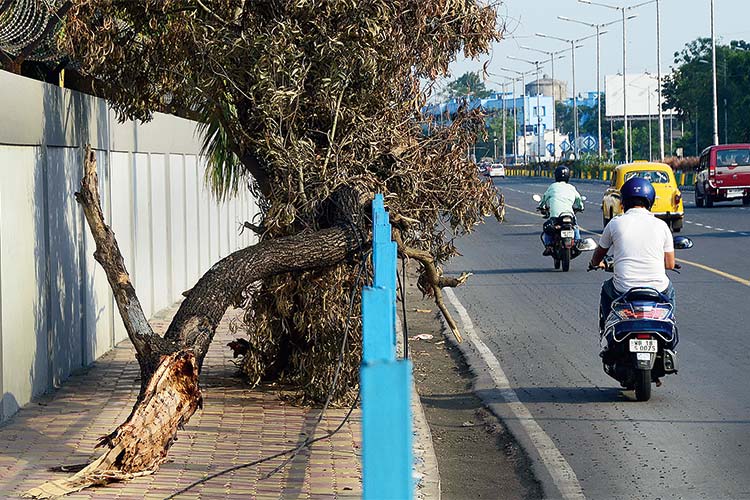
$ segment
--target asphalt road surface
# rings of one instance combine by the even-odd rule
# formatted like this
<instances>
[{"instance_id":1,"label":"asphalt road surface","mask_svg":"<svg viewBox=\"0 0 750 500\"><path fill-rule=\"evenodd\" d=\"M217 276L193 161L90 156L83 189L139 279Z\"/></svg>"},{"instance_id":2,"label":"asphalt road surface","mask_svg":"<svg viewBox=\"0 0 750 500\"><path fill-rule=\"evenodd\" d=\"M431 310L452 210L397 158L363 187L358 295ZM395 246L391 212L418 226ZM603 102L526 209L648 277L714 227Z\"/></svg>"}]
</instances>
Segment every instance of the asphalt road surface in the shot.
<instances>
[{"instance_id":1,"label":"asphalt road surface","mask_svg":"<svg viewBox=\"0 0 750 500\"><path fill-rule=\"evenodd\" d=\"M585 271L590 252L572 261L570 272L554 271L551 257L543 257L539 234L543 219L535 213L531 193L542 193L548 184L544 179L512 178L494 180L504 193L507 206L504 224L489 220L458 245L463 256L452 261L447 273L474 272L467 284L447 294L465 332L468 328L469 361L482 380L478 391L488 405L504 419L534 460L534 468L550 498L750 498L750 387L747 350L750 334L750 209L737 202L699 209L694 206L692 193L686 193L686 224L681 234L692 238L696 246L676 253L683 266L681 274L669 273L677 293L676 313L680 330L679 373L665 377L663 387L654 387L650 402L634 402L632 392L622 392L618 383L603 372L598 354L597 312L600 284L611 274ZM588 199L585 212L578 217L585 236L597 238L602 228L600 204L605 185L597 182L574 183Z\"/></svg>"}]
</instances>

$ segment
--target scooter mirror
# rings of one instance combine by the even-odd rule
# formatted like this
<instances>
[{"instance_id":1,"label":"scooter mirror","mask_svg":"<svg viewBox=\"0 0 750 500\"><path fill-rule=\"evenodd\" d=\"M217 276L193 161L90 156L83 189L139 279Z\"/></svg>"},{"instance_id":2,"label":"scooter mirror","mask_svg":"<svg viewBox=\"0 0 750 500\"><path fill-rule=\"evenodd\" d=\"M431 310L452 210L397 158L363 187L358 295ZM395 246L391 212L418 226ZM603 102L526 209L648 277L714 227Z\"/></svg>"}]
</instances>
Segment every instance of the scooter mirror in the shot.
<instances>
[{"instance_id":1,"label":"scooter mirror","mask_svg":"<svg viewBox=\"0 0 750 500\"><path fill-rule=\"evenodd\" d=\"M583 238L577 245L578 250L583 251L591 251L595 250L598 246L596 242L593 238Z\"/></svg>"},{"instance_id":2,"label":"scooter mirror","mask_svg":"<svg viewBox=\"0 0 750 500\"><path fill-rule=\"evenodd\" d=\"M533 200L537 202L540 202L542 198L541 195L537 194L533 194L532 197Z\"/></svg>"},{"instance_id":3,"label":"scooter mirror","mask_svg":"<svg viewBox=\"0 0 750 500\"><path fill-rule=\"evenodd\" d=\"M674 249L688 249L693 247L694 243L690 238L683 236L677 236L673 238Z\"/></svg>"}]
</instances>

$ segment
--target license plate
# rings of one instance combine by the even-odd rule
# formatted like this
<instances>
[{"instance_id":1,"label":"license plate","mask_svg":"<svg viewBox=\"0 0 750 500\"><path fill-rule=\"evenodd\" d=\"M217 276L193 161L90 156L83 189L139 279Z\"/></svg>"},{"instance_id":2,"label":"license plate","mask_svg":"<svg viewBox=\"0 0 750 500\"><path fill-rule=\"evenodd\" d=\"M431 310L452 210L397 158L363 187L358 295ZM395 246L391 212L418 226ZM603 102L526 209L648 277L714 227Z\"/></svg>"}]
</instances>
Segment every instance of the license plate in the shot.
<instances>
[{"instance_id":1,"label":"license plate","mask_svg":"<svg viewBox=\"0 0 750 500\"><path fill-rule=\"evenodd\" d=\"M730 189L728 190L727 191L727 197L739 197L743 196L744 190L742 189Z\"/></svg>"},{"instance_id":2,"label":"license plate","mask_svg":"<svg viewBox=\"0 0 750 500\"><path fill-rule=\"evenodd\" d=\"M650 339L630 339L629 344L630 352L637 352L656 353L658 350L658 345L656 340Z\"/></svg>"},{"instance_id":3,"label":"license plate","mask_svg":"<svg viewBox=\"0 0 750 500\"><path fill-rule=\"evenodd\" d=\"M574 230L561 230L561 237L564 238L573 238L574 236Z\"/></svg>"}]
</instances>

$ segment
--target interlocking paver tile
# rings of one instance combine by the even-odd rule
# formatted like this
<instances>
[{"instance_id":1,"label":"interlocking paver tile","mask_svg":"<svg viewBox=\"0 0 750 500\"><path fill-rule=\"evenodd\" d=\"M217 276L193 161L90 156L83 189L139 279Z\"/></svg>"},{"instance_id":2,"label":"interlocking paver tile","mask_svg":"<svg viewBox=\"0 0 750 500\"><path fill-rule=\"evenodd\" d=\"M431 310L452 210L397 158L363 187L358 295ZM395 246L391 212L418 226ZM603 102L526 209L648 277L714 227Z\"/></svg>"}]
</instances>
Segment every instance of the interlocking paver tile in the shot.
<instances>
[{"instance_id":1,"label":"interlocking paver tile","mask_svg":"<svg viewBox=\"0 0 750 500\"><path fill-rule=\"evenodd\" d=\"M315 443L313 449L303 449L270 478L265 476L289 458L290 454L227 473L195 485L209 475L295 448L308 437L319 437L336 428L349 409L330 409L319 423L320 409L291 406L272 392L250 389L237 375L231 352L225 345L237 335L229 332L228 323L240 313L231 310L222 321L205 361L201 378L205 408L195 414L170 450L169 459L156 474L102 487L91 488L67 497L73 499L162 499L185 488L191 488L178 496L179 500L196 499L332 498L357 498L361 496L361 419L359 410L354 411L349 420L333 438ZM140 385L139 370L131 345L125 341L106 354L88 371L70 378L60 390L30 403L0 429L0 498L13 498L47 480L63 478L65 474L48 471L49 467L86 463L99 456L94 446L100 436L107 434L128 417ZM157 333L163 333L169 321L157 320L151 323ZM174 309L158 315L173 315Z\"/></svg>"}]
</instances>

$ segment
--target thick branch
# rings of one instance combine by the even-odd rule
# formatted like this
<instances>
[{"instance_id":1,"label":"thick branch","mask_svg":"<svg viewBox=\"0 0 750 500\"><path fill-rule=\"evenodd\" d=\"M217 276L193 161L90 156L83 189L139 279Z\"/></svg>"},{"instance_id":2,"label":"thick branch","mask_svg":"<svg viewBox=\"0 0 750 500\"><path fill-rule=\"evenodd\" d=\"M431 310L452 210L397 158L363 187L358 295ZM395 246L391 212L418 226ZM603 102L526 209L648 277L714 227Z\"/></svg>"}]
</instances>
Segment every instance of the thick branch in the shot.
<instances>
[{"instance_id":1,"label":"thick branch","mask_svg":"<svg viewBox=\"0 0 750 500\"><path fill-rule=\"evenodd\" d=\"M406 246L401 237L400 231L394 229L393 236L403 257L416 259L422 264L425 271L424 279L434 297L435 302L443 315L448 325L458 342L462 342L462 337L456 323L444 303L441 288L446 286L451 287L456 287L462 285L468 278L470 274L464 273L458 278L448 278L444 277L439 273L432 255L426 251Z\"/></svg>"},{"instance_id":2,"label":"thick branch","mask_svg":"<svg viewBox=\"0 0 750 500\"><path fill-rule=\"evenodd\" d=\"M148 323L124 264L123 258L112 230L104 221L98 189L98 179L95 153L87 146L84 164L84 171L80 191L74 194L82 208L96 245L94 256L104 270L113 292L116 304L128 335L135 348L142 370L145 362L152 370L158 362L159 351L164 347L161 338L155 334Z\"/></svg>"},{"instance_id":3,"label":"thick branch","mask_svg":"<svg viewBox=\"0 0 750 500\"><path fill-rule=\"evenodd\" d=\"M200 366L211 342L217 325L226 310L243 291L254 282L278 274L330 266L341 262L362 245L358 232L350 225L261 242L256 245L234 252L217 263L197 282L181 305L166 333L165 339L173 344L192 347Z\"/></svg>"},{"instance_id":4,"label":"thick branch","mask_svg":"<svg viewBox=\"0 0 750 500\"><path fill-rule=\"evenodd\" d=\"M167 458L167 452L175 440L176 434L202 404L202 398L198 384L198 370L193 353L183 351L164 357L149 380L142 396L127 420L112 433L101 438L97 446L107 446L107 450L103 455L71 477L45 483L24 493L24 497L41 498L54 498L80 490L92 485L119 481L155 472Z\"/></svg>"}]
</instances>

